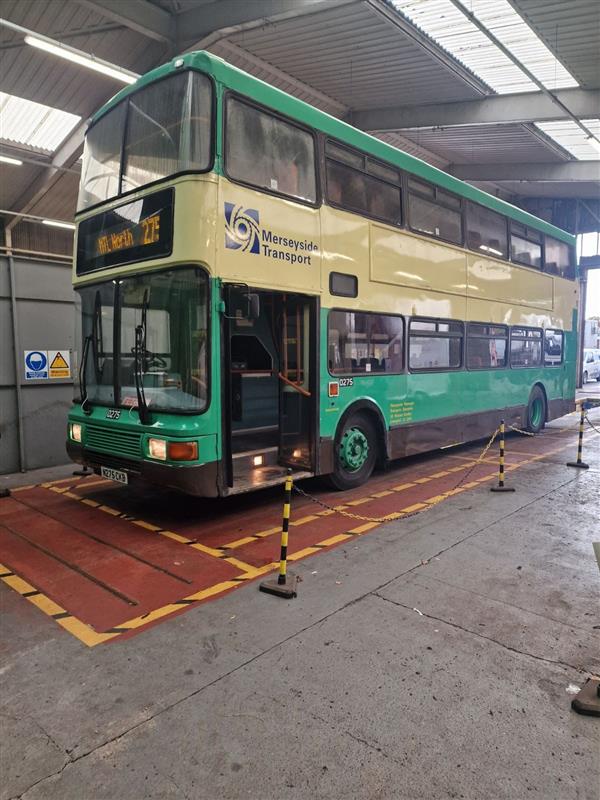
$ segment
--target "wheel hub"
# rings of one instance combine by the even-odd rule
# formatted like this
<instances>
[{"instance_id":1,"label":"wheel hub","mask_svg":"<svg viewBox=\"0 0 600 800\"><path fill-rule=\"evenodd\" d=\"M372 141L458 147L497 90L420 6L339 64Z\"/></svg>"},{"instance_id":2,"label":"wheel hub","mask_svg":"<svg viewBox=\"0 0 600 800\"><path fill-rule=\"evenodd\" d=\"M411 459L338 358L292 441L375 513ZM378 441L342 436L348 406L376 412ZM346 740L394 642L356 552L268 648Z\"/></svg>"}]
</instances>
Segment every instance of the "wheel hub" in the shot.
<instances>
[{"instance_id":1,"label":"wheel hub","mask_svg":"<svg viewBox=\"0 0 600 800\"><path fill-rule=\"evenodd\" d=\"M340 460L345 469L353 472L359 470L367 460L369 449L368 439L360 429L356 428L351 428L345 431L340 443Z\"/></svg>"}]
</instances>

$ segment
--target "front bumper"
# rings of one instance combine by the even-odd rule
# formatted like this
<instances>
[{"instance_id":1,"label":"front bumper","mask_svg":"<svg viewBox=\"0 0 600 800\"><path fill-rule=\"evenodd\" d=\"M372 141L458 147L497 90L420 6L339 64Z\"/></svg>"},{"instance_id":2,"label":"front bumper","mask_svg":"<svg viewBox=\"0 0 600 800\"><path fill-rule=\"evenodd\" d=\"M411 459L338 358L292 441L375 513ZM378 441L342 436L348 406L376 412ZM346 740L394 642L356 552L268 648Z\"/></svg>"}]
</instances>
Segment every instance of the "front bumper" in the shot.
<instances>
[{"instance_id":1,"label":"front bumper","mask_svg":"<svg viewBox=\"0 0 600 800\"><path fill-rule=\"evenodd\" d=\"M195 466L162 464L145 460L134 460L90 450L67 439L66 449L70 458L75 462L92 468L96 473L100 473L100 468L104 466L125 471L134 480L140 480L157 485L175 489L194 496L203 497L220 497L219 484L219 462L215 461Z\"/></svg>"}]
</instances>

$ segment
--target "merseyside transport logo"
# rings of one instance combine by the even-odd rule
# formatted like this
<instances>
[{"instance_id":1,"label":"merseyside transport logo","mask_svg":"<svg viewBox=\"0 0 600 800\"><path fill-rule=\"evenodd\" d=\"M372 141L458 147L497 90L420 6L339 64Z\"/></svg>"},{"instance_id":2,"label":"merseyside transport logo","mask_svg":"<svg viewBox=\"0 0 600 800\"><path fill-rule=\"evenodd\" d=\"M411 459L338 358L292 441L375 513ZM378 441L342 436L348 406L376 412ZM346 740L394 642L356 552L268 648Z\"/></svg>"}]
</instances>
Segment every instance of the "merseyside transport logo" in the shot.
<instances>
[{"instance_id":1,"label":"merseyside transport logo","mask_svg":"<svg viewBox=\"0 0 600 800\"><path fill-rule=\"evenodd\" d=\"M259 212L254 209L244 209L240 206L236 206L232 203L225 202L225 219L226 223L225 238L225 248L245 251L256 254L260 253L259 229Z\"/></svg>"},{"instance_id":2,"label":"merseyside transport logo","mask_svg":"<svg viewBox=\"0 0 600 800\"><path fill-rule=\"evenodd\" d=\"M255 209L244 208L233 203L224 202L225 228L225 248L255 254L259 254L272 259L286 262L290 264L303 264L311 267L312 254L318 254L318 244L306 239L299 239L280 235L271 229L260 225L259 212Z\"/></svg>"}]
</instances>

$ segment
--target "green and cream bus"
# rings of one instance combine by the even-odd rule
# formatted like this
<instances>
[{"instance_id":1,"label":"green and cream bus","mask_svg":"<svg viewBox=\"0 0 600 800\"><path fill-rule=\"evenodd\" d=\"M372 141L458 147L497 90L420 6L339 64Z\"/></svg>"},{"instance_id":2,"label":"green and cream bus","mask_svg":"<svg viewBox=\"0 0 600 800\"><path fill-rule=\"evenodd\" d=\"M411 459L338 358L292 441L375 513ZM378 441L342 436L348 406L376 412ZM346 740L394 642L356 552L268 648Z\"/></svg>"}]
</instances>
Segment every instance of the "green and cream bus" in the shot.
<instances>
[{"instance_id":1,"label":"green and cream bus","mask_svg":"<svg viewBox=\"0 0 600 800\"><path fill-rule=\"evenodd\" d=\"M72 459L124 484L137 478L204 497L221 496L278 483L290 467L299 476L326 475L339 490L358 486L384 461L491 435L501 418L534 431L574 407L578 291L572 236L298 100L204 52L195 51L154 70L115 96L95 115L87 133L79 196L74 274L81 323L80 392L69 415L67 448Z\"/></svg>"}]
</instances>

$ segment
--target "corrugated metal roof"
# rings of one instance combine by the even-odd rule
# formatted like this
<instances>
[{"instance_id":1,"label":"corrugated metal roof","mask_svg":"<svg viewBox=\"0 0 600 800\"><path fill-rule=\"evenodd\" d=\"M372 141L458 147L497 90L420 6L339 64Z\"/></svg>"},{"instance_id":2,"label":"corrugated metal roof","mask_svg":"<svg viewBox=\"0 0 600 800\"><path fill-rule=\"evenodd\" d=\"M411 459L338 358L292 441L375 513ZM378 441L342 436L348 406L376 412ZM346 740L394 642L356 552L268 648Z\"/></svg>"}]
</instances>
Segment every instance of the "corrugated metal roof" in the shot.
<instances>
[{"instance_id":1,"label":"corrugated metal roof","mask_svg":"<svg viewBox=\"0 0 600 800\"><path fill-rule=\"evenodd\" d=\"M400 28L368 4L355 4L293 19L287 19L242 32L229 37L234 43L265 61L352 108L367 108L396 104L419 104L476 98L482 95L454 71L435 58Z\"/></svg>"},{"instance_id":2,"label":"corrugated metal roof","mask_svg":"<svg viewBox=\"0 0 600 800\"><path fill-rule=\"evenodd\" d=\"M513 61L450 0L391 0L392 5L483 80L495 91L502 94L526 91L536 91L537 87ZM466 12L470 12L488 30L528 69L550 90L577 86L577 82L522 18L506 0L459 0Z\"/></svg>"},{"instance_id":3,"label":"corrugated metal roof","mask_svg":"<svg viewBox=\"0 0 600 800\"><path fill-rule=\"evenodd\" d=\"M42 150L50 153L55 151L64 139L80 121L81 117L49 106L0 92L0 143L4 141Z\"/></svg>"},{"instance_id":4,"label":"corrugated metal roof","mask_svg":"<svg viewBox=\"0 0 600 800\"><path fill-rule=\"evenodd\" d=\"M121 87L122 83L104 76L92 76L90 72L63 59L40 52L24 43L22 35L2 27L0 49L2 64L1 87L4 92L46 104L84 117L88 116ZM70 0L26 2L19 0L2 0L2 16L17 24L67 43L82 50L134 71L143 72L158 62L165 51L160 43L149 40L141 34L123 27L116 27L107 34L104 30L107 19Z\"/></svg>"},{"instance_id":5,"label":"corrugated metal roof","mask_svg":"<svg viewBox=\"0 0 600 800\"><path fill-rule=\"evenodd\" d=\"M535 123L536 126L553 139L576 158L582 160L600 160L600 119L596 118L580 120L596 138L591 140L580 127L572 120L541 123Z\"/></svg>"},{"instance_id":6,"label":"corrugated metal roof","mask_svg":"<svg viewBox=\"0 0 600 800\"><path fill-rule=\"evenodd\" d=\"M481 125L431 129L415 129L401 131L402 136L423 147L443 156L448 163L498 163L504 161L512 163L521 163L560 162L566 160L566 156L562 157L543 143L542 139L524 125Z\"/></svg>"},{"instance_id":7,"label":"corrugated metal roof","mask_svg":"<svg viewBox=\"0 0 600 800\"><path fill-rule=\"evenodd\" d=\"M512 3L553 52L577 79L581 85L587 88L600 88L600 3L596 0L511 0Z\"/></svg>"}]
</instances>

